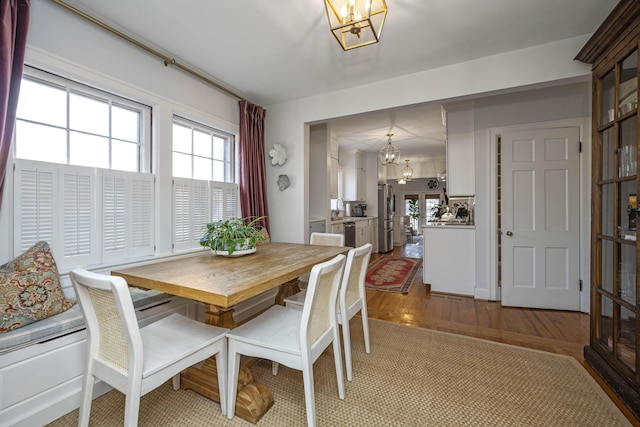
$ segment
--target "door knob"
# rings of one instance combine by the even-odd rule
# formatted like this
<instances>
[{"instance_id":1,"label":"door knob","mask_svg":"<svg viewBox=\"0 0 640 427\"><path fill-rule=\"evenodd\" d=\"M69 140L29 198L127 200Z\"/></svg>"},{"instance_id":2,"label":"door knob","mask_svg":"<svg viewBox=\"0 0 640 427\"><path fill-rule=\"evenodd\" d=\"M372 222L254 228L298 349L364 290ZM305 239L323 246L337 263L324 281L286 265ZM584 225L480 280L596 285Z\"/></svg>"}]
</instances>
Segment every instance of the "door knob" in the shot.
<instances>
[{"instance_id":1,"label":"door knob","mask_svg":"<svg viewBox=\"0 0 640 427\"><path fill-rule=\"evenodd\" d=\"M508 236L512 236L513 235L512 231L507 231L506 234Z\"/></svg>"}]
</instances>

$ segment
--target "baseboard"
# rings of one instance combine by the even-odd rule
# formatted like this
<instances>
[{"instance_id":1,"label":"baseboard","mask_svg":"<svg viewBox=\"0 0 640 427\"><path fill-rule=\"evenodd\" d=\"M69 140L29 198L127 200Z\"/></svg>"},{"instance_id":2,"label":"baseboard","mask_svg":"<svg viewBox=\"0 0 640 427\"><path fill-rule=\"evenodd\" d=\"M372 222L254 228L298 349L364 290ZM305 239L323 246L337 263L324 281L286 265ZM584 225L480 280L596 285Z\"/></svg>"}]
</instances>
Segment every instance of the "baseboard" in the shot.
<instances>
[{"instance_id":1,"label":"baseboard","mask_svg":"<svg viewBox=\"0 0 640 427\"><path fill-rule=\"evenodd\" d=\"M474 299L486 300L490 300L490 293L489 289L483 288L475 288L474 291Z\"/></svg>"}]
</instances>

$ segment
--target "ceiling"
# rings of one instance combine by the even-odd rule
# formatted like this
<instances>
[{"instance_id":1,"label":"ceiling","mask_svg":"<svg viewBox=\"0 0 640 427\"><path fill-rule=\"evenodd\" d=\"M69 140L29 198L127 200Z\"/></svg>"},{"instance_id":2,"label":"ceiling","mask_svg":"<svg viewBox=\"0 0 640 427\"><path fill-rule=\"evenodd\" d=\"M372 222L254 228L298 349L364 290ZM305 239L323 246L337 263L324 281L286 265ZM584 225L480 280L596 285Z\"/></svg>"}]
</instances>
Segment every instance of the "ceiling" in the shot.
<instances>
[{"instance_id":1,"label":"ceiling","mask_svg":"<svg viewBox=\"0 0 640 427\"><path fill-rule=\"evenodd\" d=\"M224 1L185 0L178 2L163 0L66 0L69 4L110 25L208 77L252 102L265 106L316 95L563 39L592 33L617 4L615 0L387 0L388 12L380 43L344 52L329 30L323 0L283 1L279 2L260 0ZM387 141L386 134L391 130L393 143L403 150L403 156L443 155L445 130L439 105L427 105L373 113L332 121L330 128L340 136L340 146L372 151L381 148Z\"/></svg>"}]
</instances>

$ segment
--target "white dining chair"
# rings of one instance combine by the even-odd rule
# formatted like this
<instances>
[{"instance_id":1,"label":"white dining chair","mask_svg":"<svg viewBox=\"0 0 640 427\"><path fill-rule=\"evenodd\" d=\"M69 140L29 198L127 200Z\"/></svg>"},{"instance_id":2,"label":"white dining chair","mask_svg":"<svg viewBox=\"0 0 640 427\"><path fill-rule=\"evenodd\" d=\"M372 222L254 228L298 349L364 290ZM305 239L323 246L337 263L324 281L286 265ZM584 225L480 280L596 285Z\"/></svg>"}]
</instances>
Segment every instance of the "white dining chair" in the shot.
<instances>
[{"instance_id":1,"label":"white dining chair","mask_svg":"<svg viewBox=\"0 0 640 427\"><path fill-rule=\"evenodd\" d=\"M331 260L312 267L307 293L309 297L301 310L276 305L228 333L229 369L227 404L227 418L232 419L234 415L240 359L241 355L262 358L302 371L308 426L316 426L313 364L330 344L332 343L339 398L344 399L344 385L339 334L335 307L346 257L340 254Z\"/></svg>"},{"instance_id":2,"label":"white dining chair","mask_svg":"<svg viewBox=\"0 0 640 427\"><path fill-rule=\"evenodd\" d=\"M226 335L228 329L205 324L175 313L139 329L135 312L127 284L123 278L93 273L82 269L70 271L70 278L86 322L88 334L87 343L88 354L84 372L82 398L79 414L78 426L88 426L94 385L96 377L126 395L123 426L137 426L140 397L172 378L174 391L180 387L180 371L215 355L220 393L221 413L226 414L226 398L227 346Z\"/></svg>"},{"instance_id":3,"label":"white dining chair","mask_svg":"<svg viewBox=\"0 0 640 427\"><path fill-rule=\"evenodd\" d=\"M359 312L361 313L366 354L370 352L370 341L365 287L366 273L372 251L372 245L368 243L357 248L349 250L339 292L337 311L338 323L342 325L342 330L347 380L352 381L352 357L349 320ZM285 299L286 307L302 309L306 298L306 293L304 290ZM274 364L272 369L276 376L278 367Z\"/></svg>"},{"instance_id":4,"label":"white dining chair","mask_svg":"<svg viewBox=\"0 0 640 427\"><path fill-rule=\"evenodd\" d=\"M313 232L310 236L310 244L313 245L336 246L344 246L345 242L344 234L332 233ZM298 277L298 285L300 289L306 289L309 279L309 273L308 273Z\"/></svg>"}]
</instances>

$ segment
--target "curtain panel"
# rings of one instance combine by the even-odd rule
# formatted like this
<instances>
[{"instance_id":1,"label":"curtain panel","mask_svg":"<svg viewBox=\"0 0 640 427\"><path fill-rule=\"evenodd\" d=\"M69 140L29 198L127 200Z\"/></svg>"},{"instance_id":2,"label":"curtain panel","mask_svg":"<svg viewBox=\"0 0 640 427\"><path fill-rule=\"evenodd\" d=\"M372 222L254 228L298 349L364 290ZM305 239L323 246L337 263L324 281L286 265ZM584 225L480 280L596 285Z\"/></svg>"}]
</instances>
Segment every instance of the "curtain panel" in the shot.
<instances>
[{"instance_id":1,"label":"curtain panel","mask_svg":"<svg viewBox=\"0 0 640 427\"><path fill-rule=\"evenodd\" d=\"M263 226L269 231L268 213L266 187L266 174L264 140L264 121L266 114L266 110L245 100L239 100L240 113L239 174L240 205L243 216L264 216Z\"/></svg>"},{"instance_id":2,"label":"curtain panel","mask_svg":"<svg viewBox=\"0 0 640 427\"><path fill-rule=\"evenodd\" d=\"M20 86L24 62L30 10L30 0L1 0L0 5L0 208L2 202L2 198L7 170L7 165L14 126Z\"/></svg>"}]
</instances>

